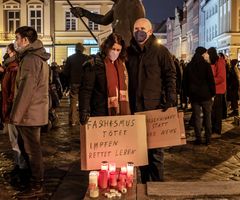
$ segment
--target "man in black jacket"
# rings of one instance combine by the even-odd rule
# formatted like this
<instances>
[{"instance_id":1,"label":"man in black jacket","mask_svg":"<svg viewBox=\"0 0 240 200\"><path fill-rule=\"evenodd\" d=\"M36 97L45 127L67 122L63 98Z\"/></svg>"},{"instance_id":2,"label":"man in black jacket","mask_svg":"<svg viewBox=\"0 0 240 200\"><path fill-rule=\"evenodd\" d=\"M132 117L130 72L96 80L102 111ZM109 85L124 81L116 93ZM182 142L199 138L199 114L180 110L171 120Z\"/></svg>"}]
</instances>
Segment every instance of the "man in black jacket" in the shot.
<instances>
[{"instance_id":1,"label":"man in black jacket","mask_svg":"<svg viewBox=\"0 0 240 200\"><path fill-rule=\"evenodd\" d=\"M132 113L137 112L159 109L161 108L165 110L176 105L176 70L171 56L168 50L157 42L157 38L153 34L151 22L147 18L142 18L135 21L133 32L134 36L131 41L130 46L128 49L128 61L127 65L129 76L129 96L131 111ZM163 149L151 149L148 151L149 165L141 167L140 166L142 183L145 183L151 179L153 181L163 181ZM156 162L160 163L159 165L160 169L159 170Z\"/></svg>"},{"instance_id":2,"label":"man in black jacket","mask_svg":"<svg viewBox=\"0 0 240 200\"><path fill-rule=\"evenodd\" d=\"M206 49L203 47L198 47L195 52L194 56L190 62L187 66L186 71L184 74L183 82L184 86L184 90L186 94L189 98L192 106L193 111L194 127L196 139L195 144L202 144L201 137L201 129L202 125L201 120L201 107L203 112L203 119L205 127L205 143L207 146L210 142L211 134L212 130L211 125L212 96L213 98L216 94L215 83L211 67L209 63L209 56Z\"/></svg>"},{"instance_id":3,"label":"man in black jacket","mask_svg":"<svg viewBox=\"0 0 240 200\"><path fill-rule=\"evenodd\" d=\"M69 124L70 126L74 126L79 123L77 122L79 121L77 110L77 103L79 96L79 92L82 74L82 67L83 63L87 61L90 57L84 54L83 55L84 48L82 44L81 43L77 43L75 48L76 52L76 53L68 57L64 69L63 73L66 77L70 85L70 105L69 120Z\"/></svg>"}]
</instances>

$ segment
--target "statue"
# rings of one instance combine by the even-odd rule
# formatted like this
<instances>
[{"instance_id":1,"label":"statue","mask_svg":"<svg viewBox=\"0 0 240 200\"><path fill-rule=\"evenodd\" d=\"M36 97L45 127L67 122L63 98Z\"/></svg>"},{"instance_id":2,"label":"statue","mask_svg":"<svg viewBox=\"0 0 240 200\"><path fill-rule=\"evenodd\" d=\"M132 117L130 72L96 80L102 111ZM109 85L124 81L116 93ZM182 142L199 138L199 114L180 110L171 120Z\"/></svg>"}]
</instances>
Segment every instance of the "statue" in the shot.
<instances>
[{"instance_id":1,"label":"statue","mask_svg":"<svg viewBox=\"0 0 240 200\"><path fill-rule=\"evenodd\" d=\"M111 0L115 3L114 4L112 8L109 12L104 15L98 14L93 13L83 8L79 7L72 7L71 10L72 14L76 17L85 17L94 22L95 23L102 25L108 25L112 23L113 31L114 32L120 34L123 38L127 46L129 46L130 41L132 37L133 28L134 24L137 19L145 17L145 10L141 0Z\"/></svg>"}]
</instances>

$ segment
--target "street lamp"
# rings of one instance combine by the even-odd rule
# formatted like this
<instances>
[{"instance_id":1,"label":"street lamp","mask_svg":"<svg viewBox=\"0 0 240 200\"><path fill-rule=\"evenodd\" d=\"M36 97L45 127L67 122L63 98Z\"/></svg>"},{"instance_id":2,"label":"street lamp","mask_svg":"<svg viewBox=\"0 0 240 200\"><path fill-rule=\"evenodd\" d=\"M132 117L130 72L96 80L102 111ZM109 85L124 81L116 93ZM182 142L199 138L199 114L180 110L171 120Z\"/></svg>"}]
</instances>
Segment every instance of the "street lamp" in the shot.
<instances>
[{"instance_id":1,"label":"street lamp","mask_svg":"<svg viewBox=\"0 0 240 200\"><path fill-rule=\"evenodd\" d=\"M157 39L157 43L160 44L162 43L161 39Z\"/></svg>"}]
</instances>

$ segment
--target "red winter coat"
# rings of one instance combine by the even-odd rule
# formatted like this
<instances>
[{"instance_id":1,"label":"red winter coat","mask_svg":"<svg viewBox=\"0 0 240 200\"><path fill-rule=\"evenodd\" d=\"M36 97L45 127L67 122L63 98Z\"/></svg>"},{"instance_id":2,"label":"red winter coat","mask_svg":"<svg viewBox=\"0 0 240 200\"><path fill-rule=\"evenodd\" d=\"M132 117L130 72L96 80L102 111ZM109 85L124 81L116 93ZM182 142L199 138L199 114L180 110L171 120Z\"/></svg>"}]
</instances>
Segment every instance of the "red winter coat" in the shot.
<instances>
[{"instance_id":1,"label":"red winter coat","mask_svg":"<svg viewBox=\"0 0 240 200\"><path fill-rule=\"evenodd\" d=\"M216 94L225 94L226 90L226 63L224 59L223 58L219 58L217 62L213 65L211 65L215 81L216 89Z\"/></svg>"},{"instance_id":2,"label":"red winter coat","mask_svg":"<svg viewBox=\"0 0 240 200\"><path fill-rule=\"evenodd\" d=\"M7 123L9 122L9 118L13 102L14 96L15 82L18 68L18 64L15 59L12 63L11 61L7 66L2 82L2 109L3 119L5 123Z\"/></svg>"}]
</instances>

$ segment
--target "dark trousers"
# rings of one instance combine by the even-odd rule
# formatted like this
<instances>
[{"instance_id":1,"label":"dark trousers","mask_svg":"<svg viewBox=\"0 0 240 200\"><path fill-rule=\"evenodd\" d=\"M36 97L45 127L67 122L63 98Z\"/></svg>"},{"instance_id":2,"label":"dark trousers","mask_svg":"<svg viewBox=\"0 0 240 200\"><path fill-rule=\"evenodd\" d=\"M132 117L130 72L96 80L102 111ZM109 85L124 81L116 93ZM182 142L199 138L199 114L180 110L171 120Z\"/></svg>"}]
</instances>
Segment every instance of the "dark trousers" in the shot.
<instances>
[{"instance_id":1,"label":"dark trousers","mask_svg":"<svg viewBox=\"0 0 240 200\"><path fill-rule=\"evenodd\" d=\"M69 124L78 124L79 119L77 109L77 105L76 107L79 98L79 94L80 84L71 84L70 91L70 105L69 120Z\"/></svg>"},{"instance_id":2,"label":"dark trousers","mask_svg":"<svg viewBox=\"0 0 240 200\"><path fill-rule=\"evenodd\" d=\"M227 118L227 102L226 95L225 93L222 97L223 99L222 109L223 108L222 114L222 118L225 119Z\"/></svg>"},{"instance_id":3,"label":"dark trousers","mask_svg":"<svg viewBox=\"0 0 240 200\"><path fill-rule=\"evenodd\" d=\"M217 94L214 99L212 110L212 132L214 133L221 134L222 127L222 123L223 107L223 98L224 94Z\"/></svg>"},{"instance_id":4,"label":"dark trousers","mask_svg":"<svg viewBox=\"0 0 240 200\"><path fill-rule=\"evenodd\" d=\"M42 181L44 177L43 162L40 140L40 131L41 127L29 126L16 126L17 129L19 133L19 147L24 157L29 163L30 169L31 169L32 177L33 181Z\"/></svg>"},{"instance_id":5,"label":"dark trousers","mask_svg":"<svg viewBox=\"0 0 240 200\"><path fill-rule=\"evenodd\" d=\"M149 149L148 152L148 157L149 165L144 166L140 166L141 178L142 183L145 184L150 181L163 181L164 171L164 153L163 149L159 149Z\"/></svg>"},{"instance_id":6,"label":"dark trousers","mask_svg":"<svg viewBox=\"0 0 240 200\"><path fill-rule=\"evenodd\" d=\"M206 141L209 141L211 136L212 129L211 120L212 102L212 100L208 100L210 101L196 102L192 102L193 117L194 121L194 125L195 135L197 140L201 141L201 131L202 125L201 114L201 110L202 108L203 115L203 119L205 127L205 135Z\"/></svg>"}]
</instances>

